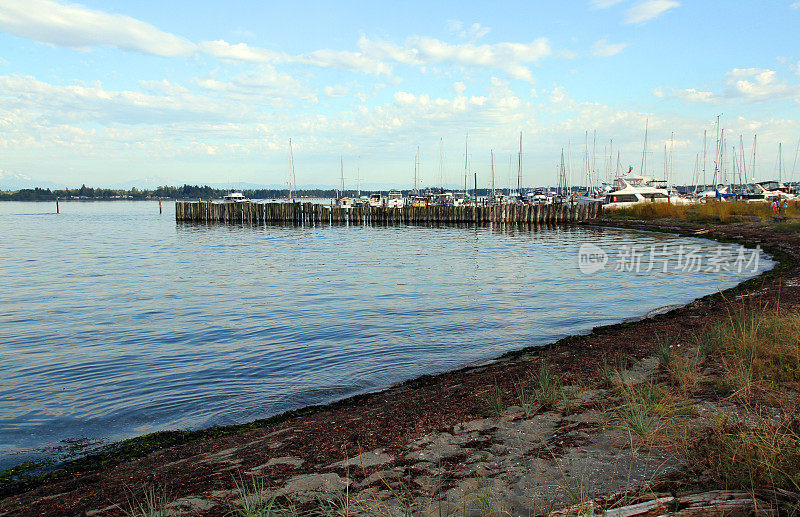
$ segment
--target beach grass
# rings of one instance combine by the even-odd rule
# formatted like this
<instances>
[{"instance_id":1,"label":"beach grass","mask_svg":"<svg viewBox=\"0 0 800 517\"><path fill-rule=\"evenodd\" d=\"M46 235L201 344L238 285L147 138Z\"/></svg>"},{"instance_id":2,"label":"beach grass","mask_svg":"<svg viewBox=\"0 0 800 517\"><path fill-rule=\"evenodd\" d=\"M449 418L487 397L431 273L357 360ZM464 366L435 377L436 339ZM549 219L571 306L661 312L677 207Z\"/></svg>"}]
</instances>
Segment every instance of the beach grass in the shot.
<instances>
[{"instance_id":1,"label":"beach grass","mask_svg":"<svg viewBox=\"0 0 800 517\"><path fill-rule=\"evenodd\" d=\"M622 219L641 219L645 220L660 219L669 219L687 222L712 223L719 222L750 221L763 222L774 221L776 216L783 218L774 222L780 225L780 230L786 232L795 231L800 228L800 201L789 201L787 209L782 209L780 213L775 213L767 202L728 202L708 201L710 202L684 204L664 203L640 203L625 207L614 207L604 209L604 215L609 218Z\"/></svg>"}]
</instances>

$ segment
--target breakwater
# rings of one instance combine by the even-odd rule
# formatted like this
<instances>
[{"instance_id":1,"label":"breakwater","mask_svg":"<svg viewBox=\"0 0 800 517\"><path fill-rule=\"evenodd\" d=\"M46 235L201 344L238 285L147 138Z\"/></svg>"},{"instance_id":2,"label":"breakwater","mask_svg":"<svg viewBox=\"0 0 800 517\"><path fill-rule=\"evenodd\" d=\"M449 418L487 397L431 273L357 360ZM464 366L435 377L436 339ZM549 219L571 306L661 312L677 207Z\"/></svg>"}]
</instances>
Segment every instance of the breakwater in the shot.
<instances>
[{"instance_id":1,"label":"breakwater","mask_svg":"<svg viewBox=\"0 0 800 517\"><path fill-rule=\"evenodd\" d=\"M209 201L183 202L176 201L176 220L184 222L242 224L258 224L287 223L301 225L330 224L372 224L387 225L457 223L477 224L498 223L548 224L580 222L597 217L603 209L599 204L585 205L516 205L512 204L487 206L435 206L394 208L365 206L346 208L310 203L262 203L252 202L216 203Z\"/></svg>"}]
</instances>

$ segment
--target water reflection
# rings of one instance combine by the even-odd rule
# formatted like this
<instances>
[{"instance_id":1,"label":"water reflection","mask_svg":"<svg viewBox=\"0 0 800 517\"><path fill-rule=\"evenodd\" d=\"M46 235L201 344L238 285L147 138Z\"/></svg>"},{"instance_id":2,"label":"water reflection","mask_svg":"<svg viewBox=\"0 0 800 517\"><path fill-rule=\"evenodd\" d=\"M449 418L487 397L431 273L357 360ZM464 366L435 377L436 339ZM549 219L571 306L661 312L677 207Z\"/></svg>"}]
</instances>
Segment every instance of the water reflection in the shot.
<instances>
[{"instance_id":1,"label":"water reflection","mask_svg":"<svg viewBox=\"0 0 800 517\"><path fill-rule=\"evenodd\" d=\"M62 203L60 216L46 214L44 204L0 203L0 215L9 234L0 244L0 421L0 468L24 459L26 451L67 438L118 439L156 430L241 422L382 387L419 374L442 371L638 315L663 305L685 302L737 283L744 275L730 272L627 272L608 269L586 276L577 268L579 244L589 241L612 251L629 245L698 244L704 257L714 253L717 243L660 234L596 228L501 226L470 227L294 226L240 226L176 224L167 204L163 216L153 203Z\"/></svg>"}]
</instances>

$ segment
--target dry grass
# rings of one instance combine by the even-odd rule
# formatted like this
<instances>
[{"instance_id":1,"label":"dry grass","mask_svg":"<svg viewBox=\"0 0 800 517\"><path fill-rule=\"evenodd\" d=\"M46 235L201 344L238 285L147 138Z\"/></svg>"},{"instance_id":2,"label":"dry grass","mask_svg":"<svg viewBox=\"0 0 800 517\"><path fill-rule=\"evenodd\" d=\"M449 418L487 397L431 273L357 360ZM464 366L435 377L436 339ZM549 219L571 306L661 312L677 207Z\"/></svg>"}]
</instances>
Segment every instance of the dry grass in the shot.
<instances>
[{"instance_id":1,"label":"dry grass","mask_svg":"<svg viewBox=\"0 0 800 517\"><path fill-rule=\"evenodd\" d=\"M735 392L744 397L748 397L756 384L765 388L778 388L782 383L800 381L800 314L790 311L775 309L757 308L753 309L739 308L730 312L726 320L710 329L700 340L699 349L708 359L721 365Z\"/></svg>"},{"instance_id":2,"label":"dry grass","mask_svg":"<svg viewBox=\"0 0 800 517\"><path fill-rule=\"evenodd\" d=\"M740 422L733 424L724 421L709 430L699 443L696 453L701 462L709 471L712 477L727 487L747 489L780 489L800 492L800 415L796 412L777 418L760 418L755 425Z\"/></svg>"},{"instance_id":3,"label":"dry grass","mask_svg":"<svg viewBox=\"0 0 800 517\"><path fill-rule=\"evenodd\" d=\"M725 320L709 329L699 340L699 348L705 356L705 361L718 371L717 384L732 393L729 399L742 403L737 410L706 429L694 442L687 459L707 470L713 479L725 487L749 490L762 489L778 489L800 492L800 410L797 406L796 390L800 375L800 314L792 311L743 306L732 309Z\"/></svg>"},{"instance_id":4,"label":"dry grass","mask_svg":"<svg viewBox=\"0 0 800 517\"><path fill-rule=\"evenodd\" d=\"M768 202L719 202L713 201L704 203L681 204L661 203L643 203L625 207L606 209L605 213L608 217L626 219L662 219L667 218L691 222L727 222L739 220L770 220L776 215L772 210ZM800 202L790 201L788 207L780 215L792 220L800 220ZM791 232L800 227L796 222L790 221L779 223L782 231Z\"/></svg>"}]
</instances>

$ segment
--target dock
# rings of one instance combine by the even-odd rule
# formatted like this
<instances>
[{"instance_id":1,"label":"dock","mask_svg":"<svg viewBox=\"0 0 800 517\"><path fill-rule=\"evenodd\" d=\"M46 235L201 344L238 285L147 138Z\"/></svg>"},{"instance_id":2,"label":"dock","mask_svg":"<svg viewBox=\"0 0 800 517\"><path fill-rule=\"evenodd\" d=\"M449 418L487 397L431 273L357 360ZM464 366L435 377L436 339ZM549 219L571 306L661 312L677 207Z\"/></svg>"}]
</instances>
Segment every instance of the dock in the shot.
<instances>
[{"instance_id":1,"label":"dock","mask_svg":"<svg viewBox=\"0 0 800 517\"><path fill-rule=\"evenodd\" d=\"M286 203L264 203L251 201L230 203L202 201L176 201L176 222L265 225L270 224L289 224L311 226L324 224L375 225L462 224L514 223L535 225L544 224L575 223L597 218L603 210L600 204L585 205L538 205L512 204L485 206L433 206L417 207L409 206L398 208L365 206L346 208L304 202Z\"/></svg>"}]
</instances>

